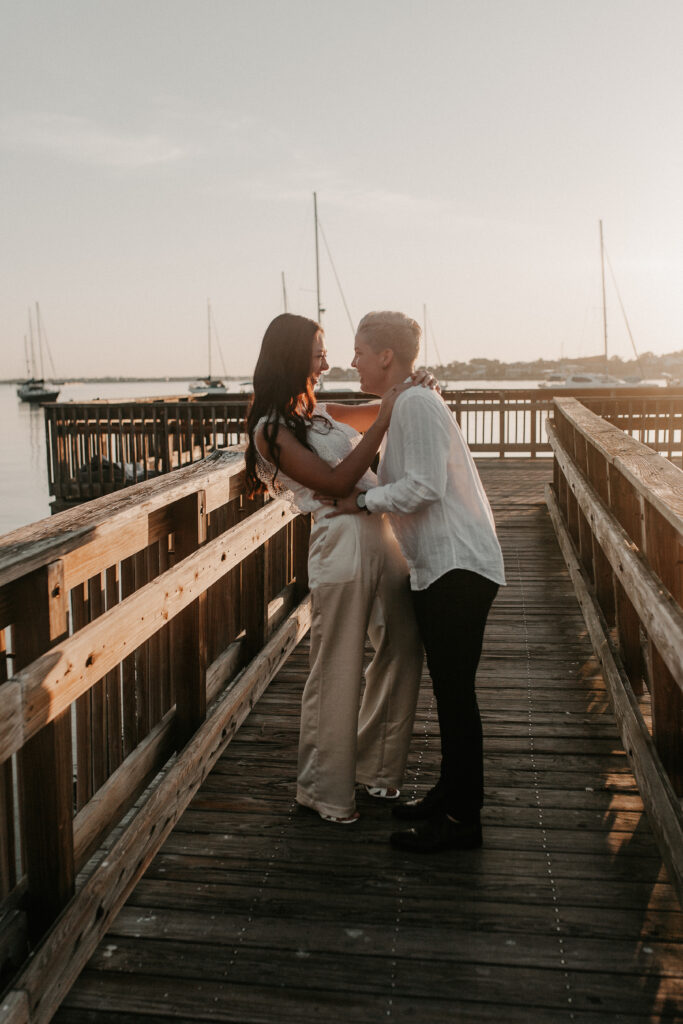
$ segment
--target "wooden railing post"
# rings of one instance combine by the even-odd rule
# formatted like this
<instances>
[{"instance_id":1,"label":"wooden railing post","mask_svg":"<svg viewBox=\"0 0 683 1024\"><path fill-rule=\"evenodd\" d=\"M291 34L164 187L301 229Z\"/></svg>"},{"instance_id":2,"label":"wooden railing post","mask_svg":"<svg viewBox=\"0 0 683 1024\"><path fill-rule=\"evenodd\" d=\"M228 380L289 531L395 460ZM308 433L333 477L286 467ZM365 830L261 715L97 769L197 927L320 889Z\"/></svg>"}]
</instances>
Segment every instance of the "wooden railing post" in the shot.
<instances>
[{"instance_id":1,"label":"wooden railing post","mask_svg":"<svg viewBox=\"0 0 683 1024\"><path fill-rule=\"evenodd\" d=\"M268 572L268 551L269 543L267 540L243 561L242 567L243 623L246 635L245 658L250 661L264 645L267 635L268 602L267 595L269 587ZM263 495L257 495L252 499L251 510L255 511L264 505Z\"/></svg>"},{"instance_id":2,"label":"wooden railing post","mask_svg":"<svg viewBox=\"0 0 683 1024\"><path fill-rule=\"evenodd\" d=\"M504 458L505 454L506 440L506 411L503 391L498 393L499 411L499 447L498 458Z\"/></svg>"},{"instance_id":3,"label":"wooden railing post","mask_svg":"<svg viewBox=\"0 0 683 1024\"><path fill-rule=\"evenodd\" d=\"M293 566L295 578L295 594L297 602L302 600L308 590L308 555L311 525L310 515L298 515L293 524L294 539Z\"/></svg>"},{"instance_id":4,"label":"wooden railing post","mask_svg":"<svg viewBox=\"0 0 683 1024\"><path fill-rule=\"evenodd\" d=\"M31 937L36 939L49 927L74 893L73 814L74 795L70 709L43 728L23 746L20 754L22 813L26 871L28 882L28 923ZM22 668L43 654L67 633L67 614L68 596L64 589L62 563L58 561L35 571L17 582L17 606L19 614L14 625L16 666Z\"/></svg>"},{"instance_id":5,"label":"wooden railing post","mask_svg":"<svg viewBox=\"0 0 683 1024\"><path fill-rule=\"evenodd\" d=\"M592 533L593 574L596 597L608 625L613 626L615 622L615 599L613 573L608 559ZM589 445L587 449L587 478L605 504L609 506L607 461L599 454L593 446Z\"/></svg>"},{"instance_id":6,"label":"wooden railing post","mask_svg":"<svg viewBox=\"0 0 683 1024\"><path fill-rule=\"evenodd\" d=\"M578 505L575 495L569 485L567 485L566 492L567 501L566 514L566 519L569 532L577 549L579 548L579 515L580 511ZM566 447L573 459L576 460L576 447L577 439L575 430L570 428L567 439Z\"/></svg>"},{"instance_id":7,"label":"wooden railing post","mask_svg":"<svg viewBox=\"0 0 683 1024\"><path fill-rule=\"evenodd\" d=\"M207 621L207 595L205 590L192 604L178 615L173 627L176 701L176 731L178 748L182 747L206 718ZM206 507L205 492L201 490L178 503L175 515L175 558L177 563L202 545L206 539Z\"/></svg>"},{"instance_id":8,"label":"wooden railing post","mask_svg":"<svg viewBox=\"0 0 683 1024\"><path fill-rule=\"evenodd\" d=\"M677 795L683 796L683 694L654 645L648 640L651 670L652 728L653 736L659 755ZM646 502L644 528L644 540L648 561L678 604L683 606L683 545L680 537L666 520Z\"/></svg>"},{"instance_id":9,"label":"wooden railing post","mask_svg":"<svg viewBox=\"0 0 683 1024\"><path fill-rule=\"evenodd\" d=\"M615 615L619 644L619 653L635 694L640 695L643 691L643 672L640 636L640 620L622 584L615 576ZM642 548L640 507L633 489L618 471L611 467L608 478L609 500L612 513L636 545Z\"/></svg>"},{"instance_id":10,"label":"wooden railing post","mask_svg":"<svg viewBox=\"0 0 683 1024\"><path fill-rule=\"evenodd\" d=\"M578 523L579 556L583 566L592 582L595 583L594 572L593 547L593 534L589 523L580 507L577 507ZM588 478L588 466L587 443L585 438L577 433L575 440L575 460L584 477Z\"/></svg>"}]
</instances>

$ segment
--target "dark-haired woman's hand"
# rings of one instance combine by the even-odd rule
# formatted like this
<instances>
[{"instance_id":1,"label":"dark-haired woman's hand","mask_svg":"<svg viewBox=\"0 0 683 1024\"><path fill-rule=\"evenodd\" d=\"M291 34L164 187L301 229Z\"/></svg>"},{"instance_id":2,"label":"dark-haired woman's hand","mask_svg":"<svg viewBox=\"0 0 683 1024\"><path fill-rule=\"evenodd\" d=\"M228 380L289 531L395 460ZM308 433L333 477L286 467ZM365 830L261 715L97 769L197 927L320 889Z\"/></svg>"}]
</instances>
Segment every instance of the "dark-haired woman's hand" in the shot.
<instances>
[{"instance_id":1,"label":"dark-haired woman's hand","mask_svg":"<svg viewBox=\"0 0 683 1024\"><path fill-rule=\"evenodd\" d=\"M396 399L405 391L414 386L412 379L408 379L390 388L382 397L377 418L377 422L386 428L388 426Z\"/></svg>"},{"instance_id":2,"label":"dark-haired woman's hand","mask_svg":"<svg viewBox=\"0 0 683 1024\"><path fill-rule=\"evenodd\" d=\"M413 385L418 386L427 387L438 392L440 392L439 382L428 369L421 367L414 371L411 375Z\"/></svg>"}]
</instances>

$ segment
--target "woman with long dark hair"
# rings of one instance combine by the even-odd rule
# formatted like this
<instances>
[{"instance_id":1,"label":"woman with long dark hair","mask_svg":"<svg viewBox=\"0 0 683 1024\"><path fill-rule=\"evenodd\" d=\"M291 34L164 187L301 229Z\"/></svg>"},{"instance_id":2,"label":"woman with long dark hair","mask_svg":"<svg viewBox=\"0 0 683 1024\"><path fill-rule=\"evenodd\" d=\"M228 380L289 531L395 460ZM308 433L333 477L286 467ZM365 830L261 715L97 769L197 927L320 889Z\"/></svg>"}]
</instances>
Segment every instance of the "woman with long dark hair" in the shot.
<instances>
[{"instance_id":1,"label":"woman with long dark hair","mask_svg":"<svg viewBox=\"0 0 683 1024\"><path fill-rule=\"evenodd\" d=\"M274 319L265 332L254 375L254 394L247 418L246 482L248 494L266 491L291 502L299 512L313 514L309 551L309 582L312 600L311 651L310 673L303 692L297 780L297 802L318 812L323 819L345 824L357 820L355 784L363 784L372 796L391 799L398 797L409 746L423 656L410 600L407 567L385 518L369 514L328 518L331 509L316 497L318 493L340 498L372 486L376 478L368 471L386 431L396 397L413 382L397 385L378 403L317 405L314 388L327 365L323 330L313 319L284 313ZM365 673L365 687L361 701L365 636L369 636L376 653Z\"/></svg>"}]
</instances>

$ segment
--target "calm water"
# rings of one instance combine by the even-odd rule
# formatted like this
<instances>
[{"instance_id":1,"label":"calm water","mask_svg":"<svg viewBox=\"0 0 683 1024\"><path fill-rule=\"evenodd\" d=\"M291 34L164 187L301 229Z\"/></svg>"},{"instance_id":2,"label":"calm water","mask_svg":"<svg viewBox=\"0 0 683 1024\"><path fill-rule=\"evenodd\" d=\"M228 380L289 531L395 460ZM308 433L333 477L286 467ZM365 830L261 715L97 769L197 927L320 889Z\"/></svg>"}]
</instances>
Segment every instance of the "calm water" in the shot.
<instances>
[{"instance_id":1,"label":"calm water","mask_svg":"<svg viewBox=\"0 0 683 1024\"><path fill-rule=\"evenodd\" d=\"M0 503L0 535L19 527L51 515L50 498L48 491L44 412L40 406L35 407L20 401L16 394L16 385L0 384L0 471L2 483L2 499ZM123 383L84 383L66 384L60 391L59 400L89 401L98 398L111 399L187 394L188 382L158 382L140 381Z\"/></svg>"},{"instance_id":2,"label":"calm water","mask_svg":"<svg viewBox=\"0 0 683 1024\"><path fill-rule=\"evenodd\" d=\"M17 397L15 385L0 384L0 471L2 483L2 499L0 503L0 535L50 515L43 409L22 403ZM64 385L58 400L88 401L96 398L115 399L147 396L186 395L189 382L175 381L171 383L141 381L129 383L81 383ZM486 389L490 387L521 388L535 388L537 381L472 381L448 382L451 387Z\"/></svg>"}]
</instances>

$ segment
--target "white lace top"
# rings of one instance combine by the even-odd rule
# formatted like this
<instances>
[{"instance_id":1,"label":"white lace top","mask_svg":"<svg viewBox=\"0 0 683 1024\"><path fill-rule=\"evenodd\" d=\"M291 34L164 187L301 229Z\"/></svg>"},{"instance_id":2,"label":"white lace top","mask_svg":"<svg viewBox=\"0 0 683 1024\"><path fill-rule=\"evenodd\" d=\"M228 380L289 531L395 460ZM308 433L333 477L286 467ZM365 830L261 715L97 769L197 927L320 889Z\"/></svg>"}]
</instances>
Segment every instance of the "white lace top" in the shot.
<instances>
[{"instance_id":1,"label":"white lace top","mask_svg":"<svg viewBox=\"0 0 683 1024\"><path fill-rule=\"evenodd\" d=\"M330 466L336 465L344 459L360 441L361 435L351 427L332 418L327 413L324 405L318 405L308 427L308 438L311 448ZM274 465L264 457L256 446L256 468L258 476L266 486L270 495L288 501L298 512L307 513L323 509L327 512L329 508L313 497L314 492L280 471L274 483L275 469ZM374 473L368 470L357 483L360 488L365 489L376 486L377 481ZM266 420L263 416L256 425L255 431L259 430Z\"/></svg>"}]
</instances>

